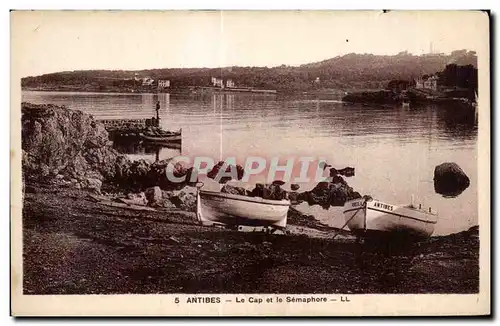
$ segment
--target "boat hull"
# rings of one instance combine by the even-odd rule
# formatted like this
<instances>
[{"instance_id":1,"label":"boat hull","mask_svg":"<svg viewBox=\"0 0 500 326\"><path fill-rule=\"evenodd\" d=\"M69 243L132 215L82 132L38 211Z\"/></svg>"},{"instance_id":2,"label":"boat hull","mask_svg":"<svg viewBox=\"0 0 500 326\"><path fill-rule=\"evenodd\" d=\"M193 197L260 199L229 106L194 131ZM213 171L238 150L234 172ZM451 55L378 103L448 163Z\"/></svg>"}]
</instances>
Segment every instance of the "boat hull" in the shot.
<instances>
[{"instance_id":1,"label":"boat hull","mask_svg":"<svg viewBox=\"0 0 500 326\"><path fill-rule=\"evenodd\" d=\"M286 227L287 218L290 202L285 200L280 201L270 200L266 200L259 197L250 197L231 194L207 191L199 191L197 201L197 217L199 222L204 225L220 224L238 226L257 226L282 228Z\"/></svg>"},{"instance_id":2,"label":"boat hull","mask_svg":"<svg viewBox=\"0 0 500 326\"><path fill-rule=\"evenodd\" d=\"M177 142L181 142L182 138L181 134L179 134L177 135L167 136L155 137L143 135L141 137L142 140L145 141L153 143L160 143Z\"/></svg>"},{"instance_id":3,"label":"boat hull","mask_svg":"<svg viewBox=\"0 0 500 326\"><path fill-rule=\"evenodd\" d=\"M350 230L356 233L406 233L424 237L431 236L434 231L435 225L437 222L437 216L433 214L420 210L403 206L393 205L374 200L366 202L362 199L357 199L346 202L344 208L344 215L346 223Z\"/></svg>"}]
</instances>

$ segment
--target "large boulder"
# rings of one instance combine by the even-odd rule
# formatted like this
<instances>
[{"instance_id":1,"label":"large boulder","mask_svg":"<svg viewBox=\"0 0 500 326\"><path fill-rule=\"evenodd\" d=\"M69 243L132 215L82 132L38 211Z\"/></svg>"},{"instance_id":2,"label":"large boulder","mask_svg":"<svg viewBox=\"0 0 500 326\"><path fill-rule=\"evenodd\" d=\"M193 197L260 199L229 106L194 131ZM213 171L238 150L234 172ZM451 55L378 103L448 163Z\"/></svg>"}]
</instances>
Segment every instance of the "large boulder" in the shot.
<instances>
[{"instance_id":1,"label":"large boulder","mask_svg":"<svg viewBox=\"0 0 500 326\"><path fill-rule=\"evenodd\" d=\"M119 187L130 192L138 192L157 186L165 190L180 190L187 184L193 184L197 181L190 182L191 177L196 171L179 163L174 165L174 176L179 177L186 176L186 182L176 183L169 179L166 170L172 160L165 160L153 163L143 160L132 161L112 148L108 134L103 125L91 116L82 112L53 105L36 105L28 103L22 103L22 166L24 180L50 181L60 174L67 179L74 179L79 181L73 184L86 188L90 186L92 190L99 188L96 182L87 180L99 180Z\"/></svg>"},{"instance_id":2,"label":"large boulder","mask_svg":"<svg viewBox=\"0 0 500 326\"><path fill-rule=\"evenodd\" d=\"M217 181L221 184L224 184L232 180L241 180L244 175L244 169L242 166L238 165L227 164L223 161L219 161L207 174L207 178L208 177ZM227 173L223 174L220 170L225 166L226 167L224 171ZM229 175L230 174L234 177L230 177Z\"/></svg>"},{"instance_id":3,"label":"large boulder","mask_svg":"<svg viewBox=\"0 0 500 326\"><path fill-rule=\"evenodd\" d=\"M22 103L22 131L23 173L26 179L43 179L52 178L59 174L84 181L87 178L103 180L114 177L114 164L119 155L108 143L108 134L102 124L98 122L91 116L80 111L72 110L53 105L36 105L28 103Z\"/></svg>"},{"instance_id":4,"label":"large boulder","mask_svg":"<svg viewBox=\"0 0 500 326\"><path fill-rule=\"evenodd\" d=\"M265 184L257 183L254 189L247 194L252 197L260 197L264 199L273 200L281 200L288 199L288 192L280 187L284 184L280 181L275 181L270 184Z\"/></svg>"},{"instance_id":5,"label":"large boulder","mask_svg":"<svg viewBox=\"0 0 500 326\"><path fill-rule=\"evenodd\" d=\"M470 185L470 181L468 177L465 173L456 163L451 162L447 162L439 165L435 167L434 174L434 186L436 193L441 194L445 196L453 197L457 196L463 192Z\"/></svg>"},{"instance_id":6,"label":"large boulder","mask_svg":"<svg viewBox=\"0 0 500 326\"><path fill-rule=\"evenodd\" d=\"M164 160L158 162L152 163L142 159L135 161L130 161L126 159L118 158L115 164L115 177L114 181L122 188L134 191L144 190L148 188L157 186L164 190L180 190L185 186L195 184L196 177L192 183L191 178L192 174L197 172L192 168L185 167L181 164L173 162L172 159ZM171 168L171 175L176 178L185 177L184 182L176 182L171 178L169 178L168 168ZM169 167L170 164L174 166Z\"/></svg>"},{"instance_id":7,"label":"large boulder","mask_svg":"<svg viewBox=\"0 0 500 326\"><path fill-rule=\"evenodd\" d=\"M299 194L298 199L300 201L306 201L310 205L319 205L326 209L330 208L330 199L329 182L319 182L311 191L307 191Z\"/></svg>"},{"instance_id":8,"label":"large boulder","mask_svg":"<svg viewBox=\"0 0 500 326\"><path fill-rule=\"evenodd\" d=\"M299 193L295 191L290 191L292 192L288 192L288 198L292 204L296 204L300 203L299 198Z\"/></svg>"},{"instance_id":9,"label":"large boulder","mask_svg":"<svg viewBox=\"0 0 500 326\"><path fill-rule=\"evenodd\" d=\"M307 191L299 194L297 198L298 201L306 201L310 205L318 205L327 210L330 206L343 206L346 201L362 197L359 193L354 191L340 175L334 175L332 182L319 182L311 191Z\"/></svg>"}]
</instances>

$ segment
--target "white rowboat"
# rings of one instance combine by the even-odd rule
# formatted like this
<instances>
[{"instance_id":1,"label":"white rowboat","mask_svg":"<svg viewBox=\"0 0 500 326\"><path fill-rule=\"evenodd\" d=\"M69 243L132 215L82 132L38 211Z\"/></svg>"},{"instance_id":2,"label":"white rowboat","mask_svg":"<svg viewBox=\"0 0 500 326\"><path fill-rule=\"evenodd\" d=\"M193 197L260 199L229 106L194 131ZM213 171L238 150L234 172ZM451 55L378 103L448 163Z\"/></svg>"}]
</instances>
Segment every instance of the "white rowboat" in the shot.
<instances>
[{"instance_id":1,"label":"white rowboat","mask_svg":"<svg viewBox=\"0 0 500 326\"><path fill-rule=\"evenodd\" d=\"M344 206L344 215L346 223L350 230L356 233L367 233L371 231L380 232L404 232L420 236L431 236L437 222L438 216L430 210L421 209L410 205L405 206L388 204L375 199L367 200L363 198L347 201Z\"/></svg>"},{"instance_id":2,"label":"white rowboat","mask_svg":"<svg viewBox=\"0 0 500 326\"><path fill-rule=\"evenodd\" d=\"M288 200L269 200L258 197L252 197L218 192L199 190L197 198L197 218L201 225L212 225L216 224L234 226L248 226L269 227L279 229L285 229L287 220L287 215L291 202Z\"/></svg>"}]
</instances>

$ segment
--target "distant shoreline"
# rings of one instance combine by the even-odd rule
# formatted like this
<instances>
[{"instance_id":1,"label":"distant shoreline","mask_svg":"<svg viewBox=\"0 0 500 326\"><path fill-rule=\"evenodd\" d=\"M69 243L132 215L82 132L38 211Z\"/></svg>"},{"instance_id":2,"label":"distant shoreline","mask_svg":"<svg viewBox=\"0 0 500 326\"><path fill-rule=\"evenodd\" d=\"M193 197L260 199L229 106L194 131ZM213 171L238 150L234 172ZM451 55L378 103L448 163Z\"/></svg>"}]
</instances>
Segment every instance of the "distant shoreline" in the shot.
<instances>
[{"instance_id":1,"label":"distant shoreline","mask_svg":"<svg viewBox=\"0 0 500 326\"><path fill-rule=\"evenodd\" d=\"M140 89L134 90L113 88L101 89L72 87L22 87L21 91L60 92L77 92L100 93L148 94L166 93L175 94L187 94L210 93L234 93L257 94L269 94L273 95L278 94L278 91L269 89L259 89L249 88L245 89L241 88L233 89L219 89L207 87L187 87L168 89L161 90L151 89Z\"/></svg>"},{"instance_id":2,"label":"distant shoreline","mask_svg":"<svg viewBox=\"0 0 500 326\"><path fill-rule=\"evenodd\" d=\"M194 87L192 90L190 87L182 88L175 88L167 90L162 90L162 91L147 89L132 91L124 89L92 89L52 87L22 87L22 91L53 92L72 92L93 93L112 94L110 93L128 94L132 95L137 94L178 94L182 95L189 94L210 94L214 93L237 94L268 95L325 95L340 96L345 94L345 92L337 89L322 89L305 91L301 90L278 91L272 92L265 92L271 90L266 90L254 89L253 91L225 90L208 90L207 88L199 87Z\"/></svg>"}]
</instances>

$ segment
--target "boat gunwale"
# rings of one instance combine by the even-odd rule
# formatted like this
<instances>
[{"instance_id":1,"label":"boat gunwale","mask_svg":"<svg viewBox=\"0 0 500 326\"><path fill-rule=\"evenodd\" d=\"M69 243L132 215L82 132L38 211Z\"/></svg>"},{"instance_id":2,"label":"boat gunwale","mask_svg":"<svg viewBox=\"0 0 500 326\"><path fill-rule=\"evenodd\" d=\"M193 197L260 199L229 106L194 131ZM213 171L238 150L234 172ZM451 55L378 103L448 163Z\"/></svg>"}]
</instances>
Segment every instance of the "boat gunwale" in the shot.
<instances>
[{"instance_id":1,"label":"boat gunwale","mask_svg":"<svg viewBox=\"0 0 500 326\"><path fill-rule=\"evenodd\" d=\"M433 212L429 212L428 210L415 207L411 207L404 204L390 204L377 199L372 199L368 201L366 201L366 206L368 207L370 203L374 204L376 202L387 205L399 208L408 209L414 211L423 213L427 215L438 217L438 215L435 211ZM348 204L348 203L365 200L363 198L359 198L355 199L349 200L345 202L344 207ZM350 210L346 210L346 211L350 211L354 209L348 209Z\"/></svg>"},{"instance_id":2,"label":"boat gunwale","mask_svg":"<svg viewBox=\"0 0 500 326\"><path fill-rule=\"evenodd\" d=\"M232 200L249 202L251 203L268 205L279 206L291 206L291 202L288 200L276 200L264 199L260 197L252 197L240 195L226 193L204 190L200 190L200 198L202 195L206 195L214 197L219 197Z\"/></svg>"},{"instance_id":3,"label":"boat gunwale","mask_svg":"<svg viewBox=\"0 0 500 326\"><path fill-rule=\"evenodd\" d=\"M404 215L395 213L393 212L377 209L378 208L367 207L368 210L371 210L380 212L392 215L398 216L398 217L410 219L426 223L435 224L437 224L437 220L427 220L409 216ZM437 215L430 214L423 212L419 211L422 213L428 216L435 216Z\"/></svg>"},{"instance_id":4,"label":"boat gunwale","mask_svg":"<svg viewBox=\"0 0 500 326\"><path fill-rule=\"evenodd\" d=\"M398 217L410 219L425 223L436 224L437 224L437 220L426 220L414 217L404 215L395 213L393 212L382 210L376 208L370 207L366 206L368 207L359 207L351 209L345 210L343 212L344 214L348 212L364 209L376 211L392 215L398 216ZM430 214L425 212L419 211L420 212L428 216L435 216L437 215Z\"/></svg>"}]
</instances>

